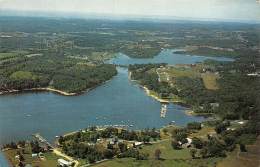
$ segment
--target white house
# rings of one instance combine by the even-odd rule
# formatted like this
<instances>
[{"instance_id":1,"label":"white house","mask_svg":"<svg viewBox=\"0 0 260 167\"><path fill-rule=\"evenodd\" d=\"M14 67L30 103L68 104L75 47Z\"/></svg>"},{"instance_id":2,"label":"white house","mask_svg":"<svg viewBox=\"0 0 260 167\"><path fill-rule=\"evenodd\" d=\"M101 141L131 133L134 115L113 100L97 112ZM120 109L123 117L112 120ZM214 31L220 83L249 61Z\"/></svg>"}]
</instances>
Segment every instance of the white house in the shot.
<instances>
[{"instance_id":1,"label":"white house","mask_svg":"<svg viewBox=\"0 0 260 167\"><path fill-rule=\"evenodd\" d=\"M58 159L58 164L63 167L68 167L72 166L72 162L64 160L65 159Z\"/></svg>"}]
</instances>

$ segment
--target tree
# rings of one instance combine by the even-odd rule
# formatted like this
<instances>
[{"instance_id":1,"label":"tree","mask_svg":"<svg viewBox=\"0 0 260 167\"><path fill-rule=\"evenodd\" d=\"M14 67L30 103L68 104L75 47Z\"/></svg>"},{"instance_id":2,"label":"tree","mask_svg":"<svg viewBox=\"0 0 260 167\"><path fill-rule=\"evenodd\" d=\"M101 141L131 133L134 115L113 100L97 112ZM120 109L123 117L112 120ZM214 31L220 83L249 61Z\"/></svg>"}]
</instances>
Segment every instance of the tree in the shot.
<instances>
[{"instance_id":1,"label":"tree","mask_svg":"<svg viewBox=\"0 0 260 167\"><path fill-rule=\"evenodd\" d=\"M11 142L10 144L10 148L15 149L17 149L18 148L16 143L15 142Z\"/></svg>"},{"instance_id":2,"label":"tree","mask_svg":"<svg viewBox=\"0 0 260 167\"><path fill-rule=\"evenodd\" d=\"M156 149L154 155L155 155L155 159L159 160L160 159L161 151L160 149Z\"/></svg>"},{"instance_id":3,"label":"tree","mask_svg":"<svg viewBox=\"0 0 260 167\"><path fill-rule=\"evenodd\" d=\"M247 152L246 147L245 145L241 143L240 145L239 143L240 147L240 151L243 152Z\"/></svg>"},{"instance_id":4,"label":"tree","mask_svg":"<svg viewBox=\"0 0 260 167\"><path fill-rule=\"evenodd\" d=\"M26 161L25 160L24 156L21 154L19 156L19 160L22 162Z\"/></svg>"},{"instance_id":5,"label":"tree","mask_svg":"<svg viewBox=\"0 0 260 167\"><path fill-rule=\"evenodd\" d=\"M172 140L171 144L174 150L175 149L180 149L180 145L176 140Z\"/></svg>"},{"instance_id":6,"label":"tree","mask_svg":"<svg viewBox=\"0 0 260 167\"><path fill-rule=\"evenodd\" d=\"M200 130L201 128L201 123L197 122L192 122L187 124L187 128L191 130Z\"/></svg>"},{"instance_id":7,"label":"tree","mask_svg":"<svg viewBox=\"0 0 260 167\"><path fill-rule=\"evenodd\" d=\"M206 148L202 148L200 151L200 154L202 158L206 158L207 156L208 151L207 150Z\"/></svg>"},{"instance_id":8,"label":"tree","mask_svg":"<svg viewBox=\"0 0 260 167\"><path fill-rule=\"evenodd\" d=\"M145 143L149 143L150 139L150 136L145 135L144 137L143 135L143 142Z\"/></svg>"},{"instance_id":9,"label":"tree","mask_svg":"<svg viewBox=\"0 0 260 167\"><path fill-rule=\"evenodd\" d=\"M149 154L141 153L140 152L136 158L138 160L147 160L149 156Z\"/></svg>"},{"instance_id":10,"label":"tree","mask_svg":"<svg viewBox=\"0 0 260 167\"><path fill-rule=\"evenodd\" d=\"M181 141L182 143L186 143L187 141L186 137L187 139L187 133L183 131L179 132L178 132L175 137L175 138L177 141Z\"/></svg>"},{"instance_id":11,"label":"tree","mask_svg":"<svg viewBox=\"0 0 260 167\"><path fill-rule=\"evenodd\" d=\"M225 153L225 145L216 138L214 138L216 137L212 138L206 143L207 153L209 157L222 157L226 156Z\"/></svg>"},{"instance_id":12,"label":"tree","mask_svg":"<svg viewBox=\"0 0 260 167\"><path fill-rule=\"evenodd\" d=\"M112 150L110 149L106 149L104 152L104 158L110 159L113 158L114 154Z\"/></svg>"},{"instance_id":13,"label":"tree","mask_svg":"<svg viewBox=\"0 0 260 167\"><path fill-rule=\"evenodd\" d=\"M58 143L61 144L64 142L64 137L62 136L60 136L58 140Z\"/></svg>"},{"instance_id":14,"label":"tree","mask_svg":"<svg viewBox=\"0 0 260 167\"><path fill-rule=\"evenodd\" d=\"M91 131L96 131L97 129L97 127L96 126L92 126L88 129Z\"/></svg>"},{"instance_id":15,"label":"tree","mask_svg":"<svg viewBox=\"0 0 260 167\"><path fill-rule=\"evenodd\" d=\"M39 153L41 151L41 147L39 145L38 141L33 142L35 141L33 141L29 144L31 144L31 148L33 153Z\"/></svg>"},{"instance_id":16,"label":"tree","mask_svg":"<svg viewBox=\"0 0 260 167\"><path fill-rule=\"evenodd\" d=\"M96 162L96 159L94 155L90 154L87 158L89 163L93 163Z\"/></svg>"},{"instance_id":17,"label":"tree","mask_svg":"<svg viewBox=\"0 0 260 167\"><path fill-rule=\"evenodd\" d=\"M168 130L165 128L163 128L163 133L166 134L167 134Z\"/></svg>"},{"instance_id":18,"label":"tree","mask_svg":"<svg viewBox=\"0 0 260 167\"><path fill-rule=\"evenodd\" d=\"M197 150L195 149L190 149L190 153L193 159L196 157Z\"/></svg>"},{"instance_id":19,"label":"tree","mask_svg":"<svg viewBox=\"0 0 260 167\"><path fill-rule=\"evenodd\" d=\"M21 161L20 160L18 166L21 167L25 167L24 163Z\"/></svg>"},{"instance_id":20,"label":"tree","mask_svg":"<svg viewBox=\"0 0 260 167\"><path fill-rule=\"evenodd\" d=\"M120 142L119 144L118 142L118 146L119 148L121 153L125 152L127 149L127 145L124 143Z\"/></svg>"},{"instance_id":21,"label":"tree","mask_svg":"<svg viewBox=\"0 0 260 167\"><path fill-rule=\"evenodd\" d=\"M192 143L195 148L200 149L203 147L203 143L201 139L196 137L195 136L192 140Z\"/></svg>"}]
</instances>

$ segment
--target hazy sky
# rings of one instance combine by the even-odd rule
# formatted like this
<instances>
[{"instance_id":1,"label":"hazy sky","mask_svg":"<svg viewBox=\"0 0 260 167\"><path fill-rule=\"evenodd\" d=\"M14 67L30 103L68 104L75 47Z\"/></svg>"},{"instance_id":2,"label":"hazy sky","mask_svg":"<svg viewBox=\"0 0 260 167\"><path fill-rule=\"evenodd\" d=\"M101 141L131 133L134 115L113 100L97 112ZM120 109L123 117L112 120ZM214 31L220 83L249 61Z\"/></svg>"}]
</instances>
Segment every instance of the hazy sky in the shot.
<instances>
[{"instance_id":1,"label":"hazy sky","mask_svg":"<svg viewBox=\"0 0 260 167\"><path fill-rule=\"evenodd\" d=\"M260 3L255 0L0 0L0 10L4 10L33 11L40 11L73 12L80 13L83 15L90 13L93 14L100 14L125 15L134 16L138 15L145 16L166 16L168 17L173 16L178 17L201 18L228 19L251 20L260 20Z\"/></svg>"}]
</instances>

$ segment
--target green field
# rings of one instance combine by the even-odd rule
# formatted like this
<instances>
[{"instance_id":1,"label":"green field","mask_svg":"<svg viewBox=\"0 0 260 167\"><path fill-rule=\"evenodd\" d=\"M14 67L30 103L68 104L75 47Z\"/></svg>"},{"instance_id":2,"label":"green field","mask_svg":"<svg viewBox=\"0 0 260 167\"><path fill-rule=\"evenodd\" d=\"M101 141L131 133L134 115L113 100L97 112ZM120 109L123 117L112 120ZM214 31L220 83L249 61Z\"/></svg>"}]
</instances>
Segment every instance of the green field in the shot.
<instances>
[{"instance_id":1,"label":"green field","mask_svg":"<svg viewBox=\"0 0 260 167\"><path fill-rule=\"evenodd\" d=\"M217 83L217 79L220 77L216 74L212 73L206 73L201 75L203 80L203 82L206 88L210 90L217 90L219 88Z\"/></svg>"},{"instance_id":2,"label":"green field","mask_svg":"<svg viewBox=\"0 0 260 167\"><path fill-rule=\"evenodd\" d=\"M57 159L60 158L51 152L45 153L44 154L44 159L37 158L32 158L31 154L32 154L30 147L26 147L25 149L25 153L23 155L25 160L25 164L32 164L32 166L45 167L56 167L58 163L57 164ZM8 160L14 165L14 164L18 164L18 159L15 159L16 154L17 156L17 151L21 151L21 149L14 149L10 150L4 151L4 153Z\"/></svg>"},{"instance_id":3,"label":"green field","mask_svg":"<svg viewBox=\"0 0 260 167\"><path fill-rule=\"evenodd\" d=\"M227 156L227 158L226 158L219 163L218 163L217 167L255 167L259 167L260 163L260 137L258 137L257 141L252 145L247 145L247 152L240 152L239 148L236 149Z\"/></svg>"},{"instance_id":4,"label":"green field","mask_svg":"<svg viewBox=\"0 0 260 167\"><path fill-rule=\"evenodd\" d=\"M122 167L120 166L129 167L188 167L201 166L212 167L221 159L219 158L197 159L192 159L190 155L189 149L174 150L171 145L171 140L169 139L170 140L166 140L156 143L157 144L147 145L143 146L142 149L139 149L140 151L145 153L149 153L149 157L148 160L136 160L132 158L126 158L109 160L93 166L98 167ZM154 153L156 149L160 149L162 154L161 155L161 159L157 161L154 157Z\"/></svg>"}]
</instances>

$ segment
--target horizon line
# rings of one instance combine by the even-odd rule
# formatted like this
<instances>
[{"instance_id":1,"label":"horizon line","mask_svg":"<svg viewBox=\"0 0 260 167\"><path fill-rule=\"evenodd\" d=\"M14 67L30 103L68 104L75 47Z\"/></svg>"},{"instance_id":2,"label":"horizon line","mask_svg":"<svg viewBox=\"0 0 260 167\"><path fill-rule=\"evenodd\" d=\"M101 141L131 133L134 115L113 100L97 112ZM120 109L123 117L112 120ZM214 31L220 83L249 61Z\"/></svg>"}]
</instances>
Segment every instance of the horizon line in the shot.
<instances>
[{"instance_id":1,"label":"horizon line","mask_svg":"<svg viewBox=\"0 0 260 167\"><path fill-rule=\"evenodd\" d=\"M24 10L16 10L4 9L0 9L0 17L4 17L2 16L9 17L33 17L38 18L36 17L50 18L79 19L83 19L114 20L131 20L140 21L144 20L155 21L163 21L167 22L174 21L186 21L197 22L195 21L202 22L217 22L234 23L255 24L260 24L260 20L250 19L244 19L232 18L228 19L212 18L206 18L184 17L175 16L157 15L134 15L136 14L129 15L123 14L99 13L95 13L87 12L89 13L76 12L72 12L50 11L46 11Z\"/></svg>"}]
</instances>

